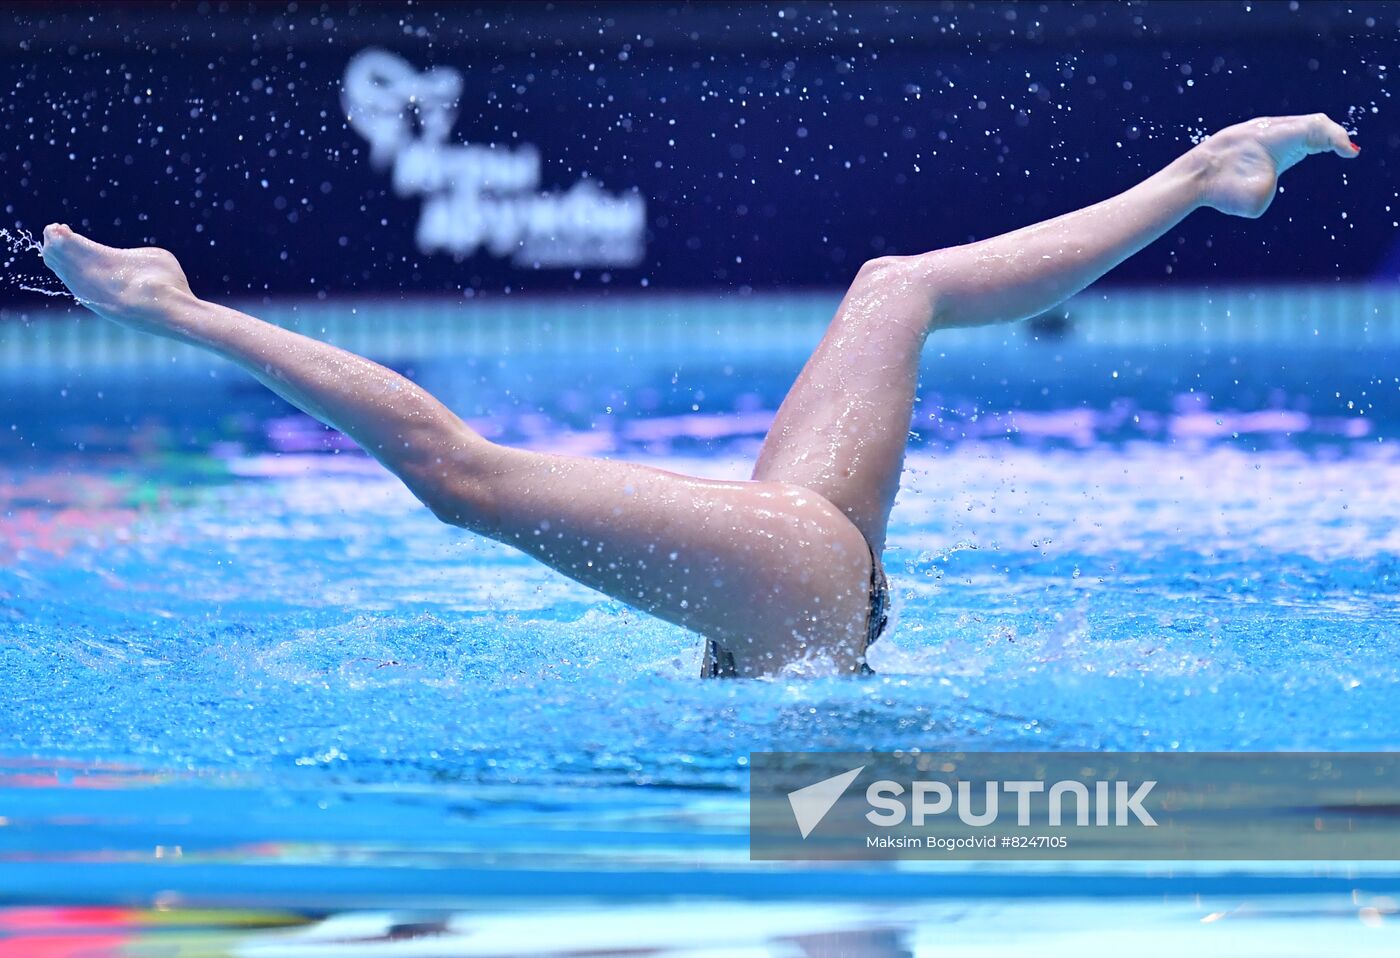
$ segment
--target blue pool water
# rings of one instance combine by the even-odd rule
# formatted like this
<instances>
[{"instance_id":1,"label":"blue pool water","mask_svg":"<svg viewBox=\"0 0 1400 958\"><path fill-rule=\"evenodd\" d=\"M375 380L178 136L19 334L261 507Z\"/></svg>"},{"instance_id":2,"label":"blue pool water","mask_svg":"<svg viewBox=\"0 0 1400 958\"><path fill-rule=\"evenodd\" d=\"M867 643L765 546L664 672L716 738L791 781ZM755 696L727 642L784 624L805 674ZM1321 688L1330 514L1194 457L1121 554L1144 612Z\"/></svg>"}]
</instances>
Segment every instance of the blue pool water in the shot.
<instances>
[{"instance_id":1,"label":"blue pool water","mask_svg":"<svg viewBox=\"0 0 1400 958\"><path fill-rule=\"evenodd\" d=\"M1374 865L774 866L747 862L747 753L762 750L1370 750L1397 746L1400 517L1400 348L1327 344L1099 346L1021 336L931 350L886 562L896 598L896 624L871 654L875 678L699 683L696 639L590 593L509 550L439 524L368 457L225 370L14 368L0 387L0 898L34 927L73 927L72 915L35 916L37 905L156 907L144 918L88 917L89 926L157 936L189 908L275 909L268 926L336 916L293 932L241 929L236 910L193 918L178 927L229 949L304 951L348 921L366 938L423 918L516 943L502 952L445 944L443 954L546 953L545 927L598 951L669 947L688 921L693 947L738 949L799 935L856 935L846 954L891 954L937 940L949 954L973 953L1011 915L1049 951L1113 945L1114 928L1149 928L1172 949L1241 954L1252 941L1351 941L1355 953L1392 948L1397 872ZM685 353L620 354L614 340L566 357L421 354L398 363L501 442L625 457L701 475L742 477L805 350L804 334L736 360L712 341Z\"/></svg>"}]
</instances>

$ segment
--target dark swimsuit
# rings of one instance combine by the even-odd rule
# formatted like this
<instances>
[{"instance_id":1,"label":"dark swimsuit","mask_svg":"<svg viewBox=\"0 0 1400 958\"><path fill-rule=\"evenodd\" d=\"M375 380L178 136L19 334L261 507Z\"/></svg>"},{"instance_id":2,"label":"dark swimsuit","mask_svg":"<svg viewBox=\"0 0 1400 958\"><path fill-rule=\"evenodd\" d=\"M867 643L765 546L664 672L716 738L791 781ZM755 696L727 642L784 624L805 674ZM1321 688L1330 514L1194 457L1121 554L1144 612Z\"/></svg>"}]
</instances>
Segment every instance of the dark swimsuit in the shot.
<instances>
[{"instance_id":1,"label":"dark swimsuit","mask_svg":"<svg viewBox=\"0 0 1400 958\"><path fill-rule=\"evenodd\" d=\"M874 675L865 658L867 651L881 635L888 625L890 601L889 584L879 557L871 550L871 565L869 603L865 644L861 653L860 675ZM732 653L722 649L712 640L706 639L702 662L701 678L733 678L738 676L735 660Z\"/></svg>"}]
</instances>

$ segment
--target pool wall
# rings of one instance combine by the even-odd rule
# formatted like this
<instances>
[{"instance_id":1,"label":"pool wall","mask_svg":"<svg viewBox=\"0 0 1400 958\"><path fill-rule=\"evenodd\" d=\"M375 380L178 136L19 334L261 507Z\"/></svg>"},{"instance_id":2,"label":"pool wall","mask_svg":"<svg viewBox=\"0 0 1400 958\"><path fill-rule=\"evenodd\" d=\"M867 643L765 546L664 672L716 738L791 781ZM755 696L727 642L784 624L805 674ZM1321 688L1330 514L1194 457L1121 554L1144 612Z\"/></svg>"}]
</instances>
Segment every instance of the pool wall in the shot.
<instances>
[{"instance_id":1,"label":"pool wall","mask_svg":"<svg viewBox=\"0 0 1400 958\"><path fill-rule=\"evenodd\" d=\"M261 318L383 361L395 362L444 355L494 358L592 356L750 357L814 347L840 301L840 293L825 291L788 294L688 295L641 293L600 296L486 296L468 301L441 298L294 300L230 303ZM1085 292L1054 313L1025 324L939 332L929 344L929 352L1037 341L1087 346L1230 345L1349 347L1400 343L1400 285L1384 283L1317 286L1111 288ZM10 375L49 379L160 367L163 376L204 375L221 362L195 348L127 330L67 305L0 311L0 367Z\"/></svg>"}]
</instances>

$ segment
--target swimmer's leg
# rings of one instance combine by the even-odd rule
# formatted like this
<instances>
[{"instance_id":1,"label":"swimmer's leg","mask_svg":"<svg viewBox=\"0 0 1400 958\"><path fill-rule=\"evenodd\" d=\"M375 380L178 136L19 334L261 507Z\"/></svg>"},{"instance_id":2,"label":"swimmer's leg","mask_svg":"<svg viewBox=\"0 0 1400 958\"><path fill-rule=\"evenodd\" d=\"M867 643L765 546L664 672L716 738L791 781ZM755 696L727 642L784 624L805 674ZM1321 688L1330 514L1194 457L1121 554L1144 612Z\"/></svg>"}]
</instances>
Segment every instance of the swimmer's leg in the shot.
<instances>
[{"instance_id":1,"label":"swimmer's leg","mask_svg":"<svg viewBox=\"0 0 1400 958\"><path fill-rule=\"evenodd\" d=\"M498 446L480 436L422 388L367 359L194 296L173 256L161 249L117 250L93 242L59 225L45 231L44 259L84 304L115 322L205 348L239 365L294 405L350 436L396 475L440 518L519 548L573 579L715 640L735 655L739 674L763 674L818 647L841 669L858 669L867 613L869 558L860 533L834 506L805 488L778 482L724 482L696 479L629 463L548 455Z\"/></svg>"},{"instance_id":2,"label":"swimmer's leg","mask_svg":"<svg viewBox=\"0 0 1400 958\"><path fill-rule=\"evenodd\" d=\"M473 451L486 442L432 396L396 373L356 355L194 296L176 259L162 249L116 249L98 244L61 225L50 225L44 232L43 258L82 304L117 323L206 349L236 363L295 406L355 439L363 448L398 475L419 498L432 507L445 473L456 474L460 483L472 483L477 471Z\"/></svg>"},{"instance_id":3,"label":"swimmer's leg","mask_svg":"<svg viewBox=\"0 0 1400 958\"><path fill-rule=\"evenodd\" d=\"M1321 114L1250 121L1221 131L1139 185L1094 206L988 240L915 256L882 258L863 265L822 340L781 407L759 457L753 478L791 482L813 489L845 511L877 551L883 547L886 525L901 473L923 344L930 330L1019 320L1037 315L1072 295L1160 236L1195 209L1205 206L1248 217L1260 216L1273 198L1278 174L1310 154L1330 151L1346 157L1357 155L1344 129Z\"/></svg>"}]
</instances>

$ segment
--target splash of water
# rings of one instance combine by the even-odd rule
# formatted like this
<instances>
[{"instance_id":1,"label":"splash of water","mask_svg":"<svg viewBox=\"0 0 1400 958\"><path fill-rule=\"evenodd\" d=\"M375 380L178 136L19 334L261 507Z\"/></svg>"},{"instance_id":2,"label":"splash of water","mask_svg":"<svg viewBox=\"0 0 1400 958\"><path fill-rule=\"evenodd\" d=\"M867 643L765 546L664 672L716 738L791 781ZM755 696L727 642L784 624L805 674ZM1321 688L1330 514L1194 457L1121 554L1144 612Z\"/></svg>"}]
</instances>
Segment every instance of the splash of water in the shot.
<instances>
[{"instance_id":1,"label":"splash of water","mask_svg":"<svg viewBox=\"0 0 1400 958\"><path fill-rule=\"evenodd\" d=\"M0 226L0 243L8 254L3 263L4 269L9 270L16 266L19 255L34 253L42 258L43 246L29 230L17 226L12 230ZM6 277L17 289L50 297L69 298L81 304L80 300L60 284L56 289L52 284L55 279L49 272L45 271L38 273L17 272Z\"/></svg>"},{"instance_id":2,"label":"splash of water","mask_svg":"<svg viewBox=\"0 0 1400 958\"><path fill-rule=\"evenodd\" d=\"M74 298L65 288L50 285L55 279L46 272L36 273L18 272L8 273L17 268L19 258L25 254L32 253L42 257L43 246L29 230L16 226L13 230L0 226L0 245L6 253L3 266L7 273L6 280L19 289L51 297L63 297Z\"/></svg>"},{"instance_id":3,"label":"splash of water","mask_svg":"<svg viewBox=\"0 0 1400 958\"><path fill-rule=\"evenodd\" d=\"M30 231L17 226L14 231L0 227L0 241L6 245L10 253L29 252L34 252L42 255L43 245L35 239Z\"/></svg>"},{"instance_id":4,"label":"splash of water","mask_svg":"<svg viewBox=\"0 0 1400 958\"><path fill-rule=\"evenodd\" d=\"M53 289L34 286L22 281L16 280L15 286L19 289L52 297L66 297L74 299L75 302L82 302L66 290L58 289Z\"/></svg>"}]
</instances>

